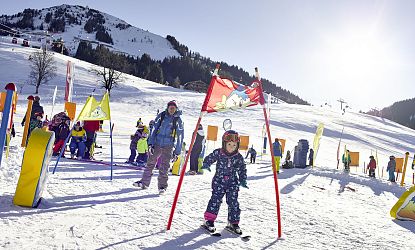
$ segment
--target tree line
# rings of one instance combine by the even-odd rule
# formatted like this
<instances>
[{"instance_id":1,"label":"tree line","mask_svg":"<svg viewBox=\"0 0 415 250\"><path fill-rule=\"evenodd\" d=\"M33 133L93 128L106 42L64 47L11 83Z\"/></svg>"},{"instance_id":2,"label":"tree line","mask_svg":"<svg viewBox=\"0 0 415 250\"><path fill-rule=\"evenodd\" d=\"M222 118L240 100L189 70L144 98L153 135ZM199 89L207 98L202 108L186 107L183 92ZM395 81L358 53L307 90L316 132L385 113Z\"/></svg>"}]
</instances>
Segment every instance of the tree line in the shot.
<instances>
[{"instance_id":1,"label":"tree line","mask_svg":"<svg viewBox=\"0 0 415 250\"><path fill-rule=\"evenodd\" d=\"M413 99L408 99L396 102L390 106L382 109L383 110L376 110L374 109L366 113L368 114L388 119L410 128L415 129L415 98L411 98Z\"/></svg>"}]
</instances>

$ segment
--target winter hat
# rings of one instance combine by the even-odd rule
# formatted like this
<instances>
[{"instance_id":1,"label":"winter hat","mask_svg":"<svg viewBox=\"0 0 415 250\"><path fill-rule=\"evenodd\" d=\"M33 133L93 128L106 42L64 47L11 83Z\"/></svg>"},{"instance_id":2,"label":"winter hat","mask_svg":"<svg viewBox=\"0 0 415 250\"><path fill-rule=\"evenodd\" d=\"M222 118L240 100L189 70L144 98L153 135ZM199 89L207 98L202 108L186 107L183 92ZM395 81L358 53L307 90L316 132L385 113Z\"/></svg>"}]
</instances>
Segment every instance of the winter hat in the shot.
<instances>
[{"instance_id":1,"label":"winter hat","mask_svg":"<svg viewBox=\"0 0 415 250\"><path fill-rule=\"evenodd\" d=\"M175 106L177 109L177 104L175 100L170 101L168 102L167 107L171 106Z\"/></svg>"},{"instance_id":2,"label":"winter hat","mask_svg":"<svg viewBox=\"0 0 415 250\"><path fill-rule=\"evenodd\" d=\"M35 102L39 102L40 101L40 97L39 96L35 96L34 99Z\"/></svg>"},{"instance_id":3,"label":"winter hat","mask_svg":"<svg viewBox=\"0 0 415 250\"><path fill-rule=\"evenodd\" d=\"M76 121L78 122L74 125L79 126L81 125L80 121Z\"/></svg>"},{"instance_id":4,"label":"winter hat","mask_svg":"<svg viewBox=\"0 0 415 250\"><path fill-rule=\"evenodd\" d=\"M199 124L198 130L203 130L203 128L202 124Z\"/></svg>"},{"instance_id":5,"label":"winter hat","mask_svg":"<svg viewBox=\"0 0 415 250\"><path fill-rule=\"evenodd\" d=\"M394 159L396 158L392 155L391 154L390 159Z\"/></svg>"},{"instance_id":6,"label":"winter hat","mask_svg":"<svg viewBox=\"0 0 415 250\"><path fill-rule=\"evenodd\" d=\"M374 156L371 156L368 158L373 159L374 159Z\"/></svg>"}]
</instances>

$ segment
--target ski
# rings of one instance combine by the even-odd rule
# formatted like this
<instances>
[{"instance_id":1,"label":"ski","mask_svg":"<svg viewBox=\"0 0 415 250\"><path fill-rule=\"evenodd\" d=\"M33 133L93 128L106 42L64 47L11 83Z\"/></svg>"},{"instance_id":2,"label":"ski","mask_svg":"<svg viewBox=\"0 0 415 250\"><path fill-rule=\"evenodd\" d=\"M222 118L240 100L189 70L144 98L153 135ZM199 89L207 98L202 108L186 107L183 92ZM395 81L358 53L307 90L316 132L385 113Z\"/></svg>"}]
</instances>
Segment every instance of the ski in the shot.
<instances>
[{"instance_id":1,"label":"ski","mask_svg":"<svg viewBox=\"0 0 415 250\"><path fill-rule=\"evenodd\" d=\"M202 228L208 233L212 236L216 237L220 237L221 235L222 234L216 231L217 230L213 231L209 230L207 226L203 224L202 223L201 228Z\"/></svg>"},{"instance_id":2,"label":"ski","mask_svg":"<svg viewBox=\"0 0 415 250\"><path fill-rule=\"evenodd\" d=\"M252 238L251 237L250 235L247 235L242 232L242 234L239 234L232 229L231 227L227 226L226 225L225 230L226 230L232 234L237 236L243 240L244 241L248 241Z\"/></svg>"}]
</instances>

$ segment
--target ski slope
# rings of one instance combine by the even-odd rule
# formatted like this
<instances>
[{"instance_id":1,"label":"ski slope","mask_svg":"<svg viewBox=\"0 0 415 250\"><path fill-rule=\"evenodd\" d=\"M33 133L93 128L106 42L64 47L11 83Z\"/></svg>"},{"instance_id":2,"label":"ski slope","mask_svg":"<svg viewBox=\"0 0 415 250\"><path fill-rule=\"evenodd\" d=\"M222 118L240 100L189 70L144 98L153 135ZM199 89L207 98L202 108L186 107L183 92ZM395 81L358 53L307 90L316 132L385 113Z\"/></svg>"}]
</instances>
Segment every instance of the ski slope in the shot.
<instances>
[{"instance_id":1,"label":"ski slope","mask_svg":"<svg viewBox=\"0 0 415 250\"><path fill-rule=\"evenodd\" d=\"M380 168L385 167L390 154L400 157L408 150L413 157L415 145L415 131L390 121L362 114L349 112L344 115L334 109L286 104L271 105L271 132L273 136L287 139L286 150L292 150L299 139L307 139L311 145L318 123L323 122L325 128L316 160L316 168L281 170L278 181L280 194L283 237L278 240L274 185L269 154L258 158L256 164L247 164L249 189L241 189L239 195L240 206L242 211L240 227L253 238L247 243L224 231L221 238L211 237L199 228L211 193L210 184L214 172L195 176L185 176L171 230L165 231L179 176L169 176L169 187L165 195L159 197L155 177L148 190L138 190L131 185L142 175L141 171L114 166L114 180L109 181L110 169L105 165L73 161L63 159L55 174L49 174L41 205L37 209L14 206L12 202L19 174L23 151L20 146L22 131L20 123L26 108L26 97L34 92L34 87L24 85L19 99L15 121L17 137L12 139L10 159L3 158L0 173L0 248L12 249L265 249L414 249L415 222L393 221L388 212L406 188L412 184L412 170L407 171L405 187L388 183L385 173L382 178L371 179L362 173L362 166L377 149ZM169 100L175 99L183 113L185 128L185 141L189 143L204 98L202 94L172 88L127 75L125 82L111 93L111 114L114 125L114 162L124 162L129 155L129 135L134 133L136 120L140 117L146 123L155 117L157 110L163 110ZM75 62L74 100L78 105L78 113L88 96L96 89L94 94L99 101L104 91L97 87L97 78L88 71L94 65L61 55L56 54L58 74L49 84L40 87L41 103L49 117L53 90L58 85L58 96L55 112L63 111L64 88L67 59ZM227 118L232 120L234 129L244 135L250 135L250 142L258 152L262 142L263 113L259 105L244 110L205 115L202 121L203 125L219 125L219 134L223 134L222 121ZM18 87L27 80L29 69L27 59L33 49L0 42L0 82L3 87L9 82L15 82ZM360 151L360 168L351 167L351 174L346 174L337 167L336 153L341 130L344 125L344 133L341 148L345 145L352 151ZM99 133L97 143L104 147L97 150L96 158L106 161L110 160L109 127L106 121L103 133ZM224 200L215 226L220 230L226 226L227 207ZM208 143L208 152L221 145L219 141Z\"/></svg>"}]
</instances>

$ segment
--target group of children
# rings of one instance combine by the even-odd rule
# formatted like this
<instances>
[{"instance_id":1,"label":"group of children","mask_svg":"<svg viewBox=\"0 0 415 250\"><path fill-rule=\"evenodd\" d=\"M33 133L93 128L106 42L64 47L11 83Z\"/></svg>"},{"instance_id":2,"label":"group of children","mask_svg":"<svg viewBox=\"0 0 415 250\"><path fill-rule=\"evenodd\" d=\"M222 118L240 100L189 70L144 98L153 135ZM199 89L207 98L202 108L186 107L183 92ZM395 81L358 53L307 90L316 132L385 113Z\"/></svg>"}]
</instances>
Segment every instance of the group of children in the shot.
<instances>
[{"instance_id":1,"label":"group of children","mask_svg":"<svg viewBox=\"0 0 415 250\"><path fill-rule=\"evenodd\" d=\"M389 162L388 162L386 170L388 173L388 181L392 182L396 182L395 181L396 163L395 156L391 155L389 158ZM370 159L368 164L366 168L367 168L369 177L375 178L375 172L377 165L376 161L373 155L368 158ZM347 151L344 155L343 153L342 161L344 165L344 170L347 172L351 171L350 170L351 158L349 150L345 150ZM415 154L413 160L412 165L412 169L414 169L415 163Z\"/></svg>"},{"instance_id":2,"label":"group of children","mask_svg":"<svg viewBox=\"0 0 415 250\"><path fill-rule=\"evenodd\" d=\"M134 135L131 135L130 140L131 138L130 147L130 155L126 163L136 166L140 166L144 167L146 165L148 157L148 146L147 139L154 125L154 121L150 120L149 127L145 126L142 121L140 117L136 124L137 129Z\"/></svg>"}]
</instances>

